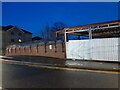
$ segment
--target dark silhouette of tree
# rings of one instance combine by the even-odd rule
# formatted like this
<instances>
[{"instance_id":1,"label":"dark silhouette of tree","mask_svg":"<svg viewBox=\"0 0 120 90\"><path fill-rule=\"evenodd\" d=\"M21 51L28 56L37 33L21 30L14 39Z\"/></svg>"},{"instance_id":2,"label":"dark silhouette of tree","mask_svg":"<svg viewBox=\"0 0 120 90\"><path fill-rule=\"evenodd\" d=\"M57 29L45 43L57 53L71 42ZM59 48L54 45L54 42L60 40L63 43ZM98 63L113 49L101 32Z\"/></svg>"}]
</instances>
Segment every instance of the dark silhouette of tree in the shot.
<instances>
[{"instance_id":1,"label":"dark silhouette of tree","mask_svg":"<svg viewBox=\"0 0 120 90\"><path fill-rule=\"evenodd\" d=\"M50 28L48 24L45 26L44 32L45 30L45 38L48 42L50 39Z\"/></svg>"},{"instance_id":2,"label":"dark silhouette of tree","mask_svg":"<svg viewBox=\"0 0 120 90\"><path fill-rule=\"evenodd\" d=\"M67 26L62 22L55 22L54 24L54 28L57 30L55 31L60 30L61 30L65 28Z\"/></svg>"},{"instance_id":3,"label":"dark silhouette of tree","mask_svg":"<svg viewBox=\"0 0 120 90\"><path fill-rule=\"evenodd\" d=\"M48 24L46 24L47 25L43 28L45 29L40 32L40 35L44 40L46 42L50 40L50 28Z\"/></svg>"},{"instance_id":4,"label":"dark silhouette of tree","mask_svg":"<svg viewBox=\"0 0 120 90\"><path fill-rule=\"evenodd\" d=\"M60 22L55 22L51 28L47 23L43 31L41 31L41 35L40 35L44 40L45 41L56 41L56 31L63 30L66 26L64 23ZM59 35L59 39L58 37L59 40L63 40L63 35Z\"/></svg>"},{"instance_id":5,"label":"dark silhouette of tree","mask_svg":"<svg viewBox=\"0 0 120 90\"><path fill-rule=\"evenodd\" d=\"M38 40L42 40L42 38L38 36L36 36L32 38L32 41Z\"/></svg>"},{"instance_id":6,"label":"dark silhouette of tree","mask_svg":"<svg viewBox=\"0 0 120 90\"><path fill-rule=\"evenodd\" d=\"M56 31L62 30L66 27L68 27L62 22L55 22L53 27L52 28L53 33L54 31L54 35L53 35L55 40L56 40L55 33L56 35ZM63 41L64 39L63 35L64 36L65 35L60 34L58 37L58 39Z\"/></svg>"},{"instance_id":7,"label":"dark silhouette of tree","mask_svg":"<svg viewBox=\"0 0 120 90\"><path fill-rule=\"evenodd\" d=\"M45 35L44 31L41 31L40 35L44 40L45 36Z\"/></svg>"}]
</instances>

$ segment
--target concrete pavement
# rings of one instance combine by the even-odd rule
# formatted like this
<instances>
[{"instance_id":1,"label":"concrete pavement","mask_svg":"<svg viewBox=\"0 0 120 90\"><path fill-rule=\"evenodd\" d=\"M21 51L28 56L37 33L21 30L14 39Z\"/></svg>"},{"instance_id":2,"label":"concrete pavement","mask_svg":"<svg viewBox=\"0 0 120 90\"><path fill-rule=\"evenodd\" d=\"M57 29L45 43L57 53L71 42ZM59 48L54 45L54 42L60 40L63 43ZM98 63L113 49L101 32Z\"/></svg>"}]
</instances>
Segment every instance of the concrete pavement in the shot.
<instances>
[{"instance_id":1,"label":"concrete pavement","mask_svg":"<svg viewBox=\"0 0 120 90\"><path fill-rule=\"evenodd\" d=\"M94 70L109 71L115 71L119 72L120 69L119 64L119 63L103 62L90 61L80 60L75 60L77 61L72 60L68 60L53 58L47 57L31 56L14 56L12 57L2 57L3 59L8 61L20 63L20 62L23 63L38 65L47 66L63 67L64 69L64 67L67 68L81 69Z\"/></svg>"},{"instance_id":2,"label":"concrete pavement","mask_svg":"<svg viewBox=\"0 0 120 90\"><path fill-rule=\"evenodd\" d=\"M71 60L67 60L66 62L66 66L73 68L79 68L86 69L97 70L101 70L114 71L119 71L120 69L119 63L105 62L106 61L101 62L103 61L94 61L90 60L92 61L81 60L77 60L75 61Z\"/></svg>"}]
</instances>

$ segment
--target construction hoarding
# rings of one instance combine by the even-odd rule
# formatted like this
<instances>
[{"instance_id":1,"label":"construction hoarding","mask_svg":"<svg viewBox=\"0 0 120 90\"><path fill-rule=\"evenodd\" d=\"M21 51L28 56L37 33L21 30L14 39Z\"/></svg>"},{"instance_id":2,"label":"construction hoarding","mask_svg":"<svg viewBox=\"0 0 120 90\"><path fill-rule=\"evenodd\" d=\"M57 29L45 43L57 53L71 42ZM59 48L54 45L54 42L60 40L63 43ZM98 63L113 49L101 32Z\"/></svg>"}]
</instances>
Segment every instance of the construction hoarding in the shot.
<instances>
[{"instance_id":1,"label":"construction hoarding","mask_svg":"<svg viewBox=\"0 0 120 90\"><path fill-rule=\"evenodd\" d=\"M70 41L66 43L66 51L67 59L72 59L87 60L95 60L110 61L119 61L120 57L119 59L120 49L120 38L99 38L101 39L96 39L80 40L68 40Z\"/></svg>"}]
</instances>

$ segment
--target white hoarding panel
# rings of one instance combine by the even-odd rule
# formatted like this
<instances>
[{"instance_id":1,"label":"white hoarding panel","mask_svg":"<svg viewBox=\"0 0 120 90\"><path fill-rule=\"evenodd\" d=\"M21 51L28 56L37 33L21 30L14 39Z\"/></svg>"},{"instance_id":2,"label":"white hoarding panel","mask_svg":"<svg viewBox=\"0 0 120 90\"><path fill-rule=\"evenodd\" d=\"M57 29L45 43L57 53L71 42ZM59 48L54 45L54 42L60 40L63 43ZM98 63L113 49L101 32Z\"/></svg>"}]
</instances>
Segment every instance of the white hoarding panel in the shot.
<instances>
[{"instance_id":1,"label":"white hoarding panel","mask_svg":"<svg viewBox=\"0 0 120 90\"><path fill-rule=\"evenodd\" d=\"M92 60L96 60L111 61L118 61L119 57L117 56L120 56L119 53L120 55L120 38L101 38L103 39L99 39L83 40L71 40L68 42L67 42L66 46L66 50L67 58L70 59L79 59Z\"/></svg>"}]
</instances>

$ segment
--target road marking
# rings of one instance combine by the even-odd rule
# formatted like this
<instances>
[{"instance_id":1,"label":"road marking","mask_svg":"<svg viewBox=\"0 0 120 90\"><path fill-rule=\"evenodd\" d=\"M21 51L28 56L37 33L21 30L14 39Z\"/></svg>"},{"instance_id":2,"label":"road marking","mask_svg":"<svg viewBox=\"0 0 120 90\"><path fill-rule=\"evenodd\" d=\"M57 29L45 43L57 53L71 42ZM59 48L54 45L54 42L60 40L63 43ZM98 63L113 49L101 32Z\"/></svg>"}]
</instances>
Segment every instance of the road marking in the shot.
<instances>
[{"instance_id":1,"label":"road marking","mask_svg":"<svg viewBox=\"0 0 120 90\"><path fill-rule=\"evenodd\" d=\"M67 68L61 67L47 66L42 66L32 65L28 65L32 67L34 66L35 67L47 68L51 69L64 70L68 70L77 71L81 71L86 72L84 71L93 72L101 73L108 74L120 74L120 72L109 71L95 70L82 69L72 68Z\"/></svg>"},{"instance_id":2,"label":"road marking","mask_svg":"<svg viewBox=\"0 0 120 90\"><path fill-rule=\"evenodd\" d=\"M82 69L74 68L69 68L65 67L67 68L63 67L51 66L44 66L39 64L35 65L34 63L26 62L22 63L24 62L19 61L15 61L11 60L12 61L6 60L0 60L1 61L6 62L10 64L24 65L32 67L36 67L47 68L51 69L64 70L68 70L77 71L81 71L86 72L84 71L93 72L101 73L108 74L120 74L120 72L114 71L110 71L96 70Z\"/></svg>"}]
</instances>

